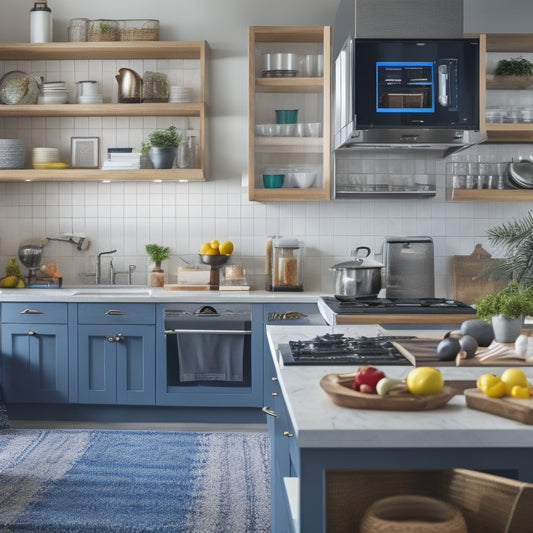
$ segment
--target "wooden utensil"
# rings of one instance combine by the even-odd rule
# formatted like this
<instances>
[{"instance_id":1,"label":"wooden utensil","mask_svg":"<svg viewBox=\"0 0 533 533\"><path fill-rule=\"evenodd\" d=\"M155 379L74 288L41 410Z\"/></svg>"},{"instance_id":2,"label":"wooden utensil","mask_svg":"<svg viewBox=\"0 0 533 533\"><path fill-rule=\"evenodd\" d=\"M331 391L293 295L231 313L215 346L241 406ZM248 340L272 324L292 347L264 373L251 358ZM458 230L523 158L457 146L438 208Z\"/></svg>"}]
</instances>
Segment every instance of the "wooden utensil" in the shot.
<instances>
[{"instance_id":1,"label":"wooden utensil","mask_svg":"<svg viewBox=\"0 0 533 533\"><path fill-rule=\"evenodd\" d=\"M508 283L499 281L492 281L478 277L483 271L491 265L502 261L498 259L492 259L490 254L484 250L481 244L476 244L472 253L468 256L461 256L457 255L453 257L453 271L454 299L470 305L474 303L482 296L488 292L496 291L504 287Z\"/></svg>"}]
</instances>

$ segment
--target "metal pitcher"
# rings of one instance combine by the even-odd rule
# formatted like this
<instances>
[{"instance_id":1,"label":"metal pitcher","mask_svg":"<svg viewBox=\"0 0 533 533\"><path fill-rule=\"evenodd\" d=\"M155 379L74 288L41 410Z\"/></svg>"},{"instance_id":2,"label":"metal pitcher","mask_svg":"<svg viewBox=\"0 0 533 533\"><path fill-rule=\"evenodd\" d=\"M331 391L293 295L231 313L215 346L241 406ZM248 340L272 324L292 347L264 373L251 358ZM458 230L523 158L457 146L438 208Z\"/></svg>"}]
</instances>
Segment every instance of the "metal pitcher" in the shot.
<instances>
[{"instance_id":1,"label":"metal pitcher","mask_svg":"<svg viewBox=\"0 0 533 533\"><path fill-rule=\"evenodd\" d=\"M142 99L142 87L143 81L140 75L134 71L128 68L121 68L115 77L118 83L118 103L140 103Z\"/></svg>"}]
</instances>

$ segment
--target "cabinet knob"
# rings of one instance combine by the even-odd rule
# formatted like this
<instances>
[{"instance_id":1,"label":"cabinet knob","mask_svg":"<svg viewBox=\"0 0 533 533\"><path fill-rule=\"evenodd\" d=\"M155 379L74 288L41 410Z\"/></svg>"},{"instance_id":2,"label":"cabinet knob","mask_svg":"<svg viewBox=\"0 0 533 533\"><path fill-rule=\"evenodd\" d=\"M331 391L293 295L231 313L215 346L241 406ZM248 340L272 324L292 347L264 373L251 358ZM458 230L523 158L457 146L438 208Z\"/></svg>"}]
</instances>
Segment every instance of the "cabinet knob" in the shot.
<instances>
[{"instance_id":1,"label":"cabinet knob","mask_svg":"<svg viewBox=\"0 0 533 533\"><path fill-rule=\"evenodd\" d=\"M276 392L272 392L271 395L274 396L278 396L278 393Z\"/></svg>"},{"instance_id":2,"label":"cabinet knob","mask_svg":"<svg viewBox=\"0 0 533 533\"><path fill-rule=\"evenodd\" d=\"M33 331L31 330L29 331L28 331L27 335L30 336L34 336L37 334Z\"/></svg>"},{"instance_id":3,"label":"cabinet knob","mask_svg":"<svg viewBox=\"0 0 533 533\"><path fill-rule=\"evenodd\" d=\"M293 434L287 431L284 431L283 434L284 436L289 437L289 438L294 436Z\"/></svg>"},{"instance_id":4,"label":"cabinet knob","mask_svg":"<svg viewBox=\"0 0 533 533\"><path fill-rule=\"evenodd\" d=\"M274 382L278 381L278 378L276 376L272 376L274 377L271 377L271 380Z\"/></svg>"},{"instance_id":5,"label":"cabinet knob","mask_svg":"<svg viewBox=\"0 0 533 533\"><path fill-rule=\"evenodd\" d=\"M106 337L106 340L111 343L115 342L115 337L111 335Z\"/></svg>"},{"instance_id":6,"label":"cabinet knob","mask_svg":"<svg viewBox=\"0 0 533 533\"><path fill-rule=\"evenodd\" d=\"M124 338L124 337L122 333L117 333L115 336L115 342L119 342L125 339Z\"/></svg>"}]
</instances>

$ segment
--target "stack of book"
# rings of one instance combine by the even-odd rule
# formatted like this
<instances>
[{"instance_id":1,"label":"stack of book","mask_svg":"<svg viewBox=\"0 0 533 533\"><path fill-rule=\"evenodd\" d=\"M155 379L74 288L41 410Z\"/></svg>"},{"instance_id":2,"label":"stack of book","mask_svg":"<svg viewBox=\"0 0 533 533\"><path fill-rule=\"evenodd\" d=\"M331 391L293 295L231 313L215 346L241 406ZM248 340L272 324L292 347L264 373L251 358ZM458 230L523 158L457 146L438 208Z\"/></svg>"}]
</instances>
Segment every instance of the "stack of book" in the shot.
<instances>
[{"instance_id":1,"label":"stack of book","mask_svg":"<svg viewBox=\"0 0 533 533\"><path fill-rule=\"evenodd\" d=\"M105 160L102 166L102 170L121 170L140 169L140 164L141 152L113 152L109 151L107 160Z\"/></svg>"}]
</instances>

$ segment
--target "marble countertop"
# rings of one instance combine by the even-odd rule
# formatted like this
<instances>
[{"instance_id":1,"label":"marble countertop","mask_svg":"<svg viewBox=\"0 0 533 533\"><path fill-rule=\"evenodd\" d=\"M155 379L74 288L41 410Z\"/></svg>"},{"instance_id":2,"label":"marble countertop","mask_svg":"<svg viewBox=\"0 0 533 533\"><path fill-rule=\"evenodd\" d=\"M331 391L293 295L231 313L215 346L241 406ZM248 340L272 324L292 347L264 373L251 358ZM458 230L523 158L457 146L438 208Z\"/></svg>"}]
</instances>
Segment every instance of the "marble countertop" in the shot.
<instances>
[{"instance_id":1,"label":"marble countertop","mask_svg":"<svg viewBox=\"0 0 533 533\"><path fill-rule=\"evenodd\" d=\"M318 299L324 293L310 292L273 292L262 290L238 291L210 291L168 290L153 287L120 285L110 286L101 286L90 285L60 288L48 288L0 289L0 302L127 302L141 302L146 303L169 302L207 302L278 303L316 303Z\"/></svg>"},{"instance_id":2,"label":"marble countertop","mask_svg":"<svg viewBox=\"0 0 533 533\"><path fill-rule=\"evenodd\" d=\"M355 448L378 447L388 448L441 447L449 448L462 447L533 447L533 427L508 419L468 408L462 395L455 396L444 406L435 410L407 412L352 409L335 405L318 383L325 374L354 372L356 368L345 366L283 366L277 355L277 345L292 340L304 340L328 332L343 333L348 336L407 333L401 330L384 329L379 325L357 326L294 326L289 329L283 326L267 326L267 336L275 364L279 372L280 384L300 447L321 448ZM445 379L462 380L474 380L484 373L502 374L504 367L440 367ZM413 367L390 367L381 367L389 377L404 378ZM419 335L426 337L441 337L445 331L424 329ZM533 367L523 367L529 378L533 380ZM412 328L407 334L418 334Z\"/></svg>"}]
</instances>

